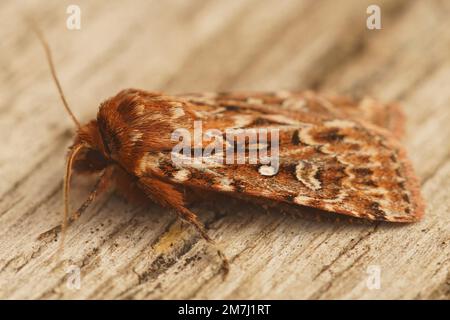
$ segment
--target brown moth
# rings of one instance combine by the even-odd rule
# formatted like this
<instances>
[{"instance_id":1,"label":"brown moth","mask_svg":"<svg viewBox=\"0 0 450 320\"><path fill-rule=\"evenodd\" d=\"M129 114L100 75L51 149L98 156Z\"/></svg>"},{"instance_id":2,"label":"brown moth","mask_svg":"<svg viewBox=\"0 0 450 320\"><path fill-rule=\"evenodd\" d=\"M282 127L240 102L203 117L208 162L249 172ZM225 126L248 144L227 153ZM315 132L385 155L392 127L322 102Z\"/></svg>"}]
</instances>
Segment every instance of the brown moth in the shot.
<instances>
[{"instance_id":1,"label":"brown moth","mask_svg":"<svg viewBox=\"0 0 450 320\"><path fill-rule=\"evenodd\" d=\"M103 190L113 186L128 199L149 199L177 213L179 217L196 228L203 238L213 243L195 214L187 208L185 194L216 192L253 200L263 199L279 203L288 203L366 219L396 222L412 222L420 219L424 211L418 183L404 149L399 142L403 132L403 117L398 104L383 104L369 98L356 99L323 95L310 91L294 93L288 92L260 93L217 93L170 95L133 89L124 90L101 103L96 119L81 125L69 109L56 76L47 45L42 37L53 76L66 108L77 127L77 134L69 151L64 184L65 212L63 231L68 222L74 221ZM273 172L261 171L261 164L219 164L199 166L174 164L171 151L178 142L172 139L172 133L180 127L193 131L195 121L202 121L205 130L216 128L277 128L279 132L279 171ZM72 170L83 173L99 173L100 178L85 203L69 218L69 187ZM219 249L225 270L228 270L228 261Z\"/></svg>"}]
</instances>

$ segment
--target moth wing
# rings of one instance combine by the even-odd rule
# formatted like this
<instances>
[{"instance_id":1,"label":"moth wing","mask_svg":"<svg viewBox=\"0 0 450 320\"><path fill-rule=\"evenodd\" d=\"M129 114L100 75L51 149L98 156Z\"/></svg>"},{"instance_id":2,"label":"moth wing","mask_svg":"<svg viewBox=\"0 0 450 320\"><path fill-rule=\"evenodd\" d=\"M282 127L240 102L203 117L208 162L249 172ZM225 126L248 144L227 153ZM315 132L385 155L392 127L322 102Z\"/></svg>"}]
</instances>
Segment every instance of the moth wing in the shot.
<instances>
[{"instance_id":1,"label":"moth wing","mask_svg":"<svg viewBox=\"0 0 450 320\"><path fill-rule=\"evenodd\" d=\"M164 152L148 156L140 167L162 176L175 184L219 192L232 193L247 197L254 197L295 204L372 220L382 220L398 222L410 222L418 220L423 214L424 206L421 198L417 180L404 150L390 133L368 123L363 124L355 120L311 117L307 122L299 122L295 125L289 124L279 125L279 165L277 169L259 163L251 164L247 154L245 164L231 164L221 163L219 154L201 159L201 163L196 161L180 163L179 154Z\"/></svg>"},{"instance_id":2,"label":"moth wing","mask_svg":"<svg viewBox=\"0 0 450 320\"><path fill-rule=\"evenodd\" d=\"M230 119L237 118L244 112L251 110L255 112L268 113L283 113L294 119L301 119L305 113L322 115L342 118L343 117L349 117L353 119L365 121L391 131L396 138L401 138L404 133L404 115L400 105L396 103L382 103L369 97L355 98L347 96L328 95L320 94L311 91L295 92L280 91L280 92L235 92L188 94L177 96L190 102L197 108L205 108L212 107L216 109L213 113L204 112L206 117L210 116L213 118L221 114L222 119L226 117Z\"/></svg>"},{"instance_id":3,"label":"moth wing","mask_svg":"<svg viewBox=\"0 0 450 320\"><path fill-rule=\"evenodd\" d=\"M279 130L279 164L275 171L260 163L251 164L247 145L244 164L226 164L225 155L215 154L202 158L200 163L196 160L190 163L180 163L178 154L164 151L147 155L138 166L144 171L149 170L176 184L202 189L230 193L237 193L243 196L264 198L270 200L296 204L368 219L407 222L418 220L423 215L424 207L420 194L418 183L403 149L391 133L369 122L353 118L346 114L338 113L336 108L320 112L283 110L279 104L269 103L268 96L243 96L238 100L234 95L232 100L224 101L226 95L219 96L183 96L183 101L188 101L187 112L203 122L203 130L216 129L224 131L228 128Z\"/></svg>"}]
</instances>

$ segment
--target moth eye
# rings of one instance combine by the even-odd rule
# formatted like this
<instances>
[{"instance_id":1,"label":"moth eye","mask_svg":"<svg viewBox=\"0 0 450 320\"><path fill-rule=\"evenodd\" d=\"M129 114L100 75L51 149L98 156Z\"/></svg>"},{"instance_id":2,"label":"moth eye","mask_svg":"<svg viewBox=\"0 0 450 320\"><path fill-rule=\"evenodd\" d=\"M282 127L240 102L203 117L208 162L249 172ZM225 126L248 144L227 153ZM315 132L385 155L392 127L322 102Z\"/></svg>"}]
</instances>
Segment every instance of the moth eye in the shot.
<instances>
[{"instance_id":1,"label":"moth eye","mask_svg":"<svg viewBox=\"0 0 450 320\"><path fill-rule=\"evenodd\" d=\"M87 153L86 156L86 160L88 161L89 167L95 170L98 170L103 168L107 165L107 161L106 160L99 151L90 149Z\"/></svg>"},{"instance_id":2,"label":"moth eye","mask_svg":"<svg viewBox=\"0 0 450 320\"><path fill-rule=\"evenodd\" d=\"M76 159L74 169L80 172L89 172L101 170L107 166L107 162L103 155L97 150L89 149L85 153L81 154L79 158Z\"/></svg>"}]
</instances>

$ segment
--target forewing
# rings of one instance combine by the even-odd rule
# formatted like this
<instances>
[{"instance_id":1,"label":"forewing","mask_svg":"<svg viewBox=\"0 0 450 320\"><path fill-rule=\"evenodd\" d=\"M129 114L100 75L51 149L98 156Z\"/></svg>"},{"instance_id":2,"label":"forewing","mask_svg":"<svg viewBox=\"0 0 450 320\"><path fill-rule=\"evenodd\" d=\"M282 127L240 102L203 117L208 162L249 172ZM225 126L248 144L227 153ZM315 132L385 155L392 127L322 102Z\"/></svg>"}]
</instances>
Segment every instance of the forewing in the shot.
<instances>
[{"instance_id":1,"label":"forewing","mask_svg":"<svg viewBox=\"0 0 450 320\"><path fill-rule=\"evenodd\" d=\"M210 116L212 120L217 117L230 120L237 119L241 122L232 124L237 127L248 126L255 126L255 122L245 124L245 119L251 119L250 117L244 118L240 117L251 110L264 114L276 114L280 113L292 119L302 120L305 114L346 118L365 121L390 131L397 138L401 138L404 131L404 116L400 106L396 103L382 103L369 97L355 98L346 96L326 95L311 91L295 92L281 91L277 92L235 92L187 94L177 96L190 102L197 108L204 108L203 116L205 120ZM213 109L208 111L208 107Z\"/></svg>"},{"instance_id":2,"label":"forewing","mask_svg":"<svg viewBox=\"0 0 450 320\"><path fill-rule=\"evenodd\" d=\"M224 102L216 96L212 97L200 96L196 98L185 96L192 104L190 112L195 114L197 120L203 120L204 130L215 128L222 130L226 128L276 128L280 130L279 166L278 171L272 173L262 169L262 164L250 164L248 160L243 164L222 164L218 158L204 158L202 163L174 163L174 153L162 152L147 156L144 163L141 167L169 179L174 183L221 192L235 193L243 196L264 198L270 200L297 204L368 219L402 222L415 221L421 217L424 209L417 182L404 150L391 133L369 122L351 117L345 113L340 113L336 107L327 111L298 110L294 113L268 103L267 96L262 97L258 96L247 97L245 102L240 103L234 98L235 106L230 101ZM263 99L263 103L254 99Z\"/></svg>"}]
</instances>

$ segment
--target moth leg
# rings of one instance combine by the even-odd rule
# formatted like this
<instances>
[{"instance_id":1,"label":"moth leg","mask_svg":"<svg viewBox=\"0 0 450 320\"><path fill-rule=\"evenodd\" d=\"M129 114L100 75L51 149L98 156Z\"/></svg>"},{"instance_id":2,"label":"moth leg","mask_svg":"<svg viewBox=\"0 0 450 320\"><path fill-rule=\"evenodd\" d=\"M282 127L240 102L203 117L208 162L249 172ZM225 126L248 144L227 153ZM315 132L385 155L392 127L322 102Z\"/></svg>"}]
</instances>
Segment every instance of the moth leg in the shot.
<instances>
[{"instance_id":1,"label":"moth leg","mask_svg":"<svg viewBox=\"0 0 450 320\"><path fill-rule=\"evenodd\" d=\"M109 166L102 170L99 178L92 189L88 197L79 208L79 209L75 211L69 219L69 223L76 221L96 198L99 195L106 191L110 183L111 178L114 167Z\"/></svg>"},{"instance_id":2,"label":"moth leg","mask_svg":"<svg viewBox=\"0 0 450 320\"><path fill-rule=\"evenodd\" d=\"M207 242L215 246L218 254L222 261L222 268L224 272L225 277L229 271L229 263L227 258L223 252L218 248L214 240L208 235L204 226L199 220L196 214L185 207L185 203L183 193L178 190L172 185L155 178L141 178L139 181L140 186L147 196L148 196L155 202L164 207L174 209L178 216L184 221L192 225Z\"/></svg>"},{"instance_id":3,"label":"moth leg","mask_svg":"<svg viewBox=\"0 0 450 320\"><path fill-rule=\"evenodd\" d=\"M95 200L97 196L105 191L109 185L109 183L112 171L112 167L108 167L103 169L101 173L99 178L92 189L88 197L78 209L68 218L67 225L69 226L81 216L89 206ZM57 235L62 229L62 224L60 224L47 231L40 234L38 238L40 241L52 234Z\"/></svg>"}]
</instances>

